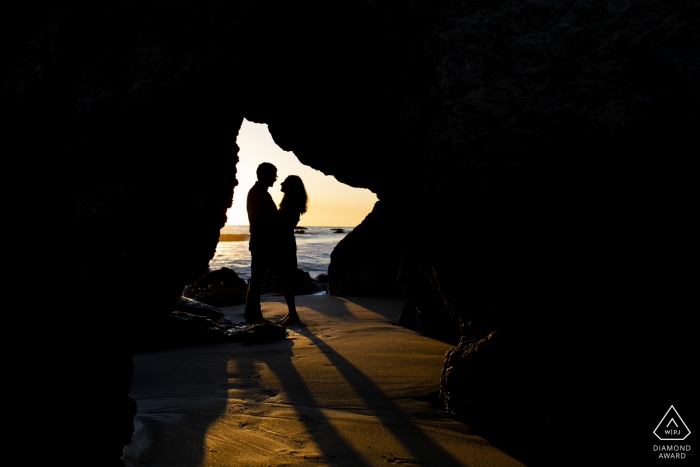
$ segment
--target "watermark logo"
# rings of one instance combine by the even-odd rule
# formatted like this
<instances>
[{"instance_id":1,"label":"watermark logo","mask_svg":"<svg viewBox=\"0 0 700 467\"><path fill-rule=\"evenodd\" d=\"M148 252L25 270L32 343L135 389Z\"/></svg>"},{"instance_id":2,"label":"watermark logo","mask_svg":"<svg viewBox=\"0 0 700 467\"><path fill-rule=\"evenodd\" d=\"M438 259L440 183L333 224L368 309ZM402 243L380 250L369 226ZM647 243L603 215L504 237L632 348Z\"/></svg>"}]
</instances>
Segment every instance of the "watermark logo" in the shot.
<instances>
[{"instance_id":1,"label":"watermark logo","mask_svg":"<svg viewBox=\"0 0 700 467\"><path fill-rule=\"evenodd\" d=\"M666 413L655 429L654 432L658 439L664 441L676 441L685 440L690 433L689 429L672 404Z\"/></svg>"}]
</instances>

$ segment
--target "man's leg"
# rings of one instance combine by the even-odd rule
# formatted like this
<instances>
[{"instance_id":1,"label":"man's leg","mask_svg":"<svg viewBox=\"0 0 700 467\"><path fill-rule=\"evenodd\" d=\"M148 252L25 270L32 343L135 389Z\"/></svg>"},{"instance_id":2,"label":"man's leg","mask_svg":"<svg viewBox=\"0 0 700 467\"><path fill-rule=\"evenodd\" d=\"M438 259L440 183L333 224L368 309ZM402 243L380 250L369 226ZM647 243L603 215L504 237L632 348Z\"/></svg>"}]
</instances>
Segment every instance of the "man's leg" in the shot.
<instances>
[{"instance_id":1,"label":"man's leg","mask_svg":"<svg viewBox=\"0 0 700 467\"><path fill-rule=\"evenodd\" d=\"M245 311L244 315L246 322L257 322L262 320L260 297L262 286L266 278L269 267L268 255L260 252L251 251L251 274L248 286Z\"/></svg>"}]
</instances>

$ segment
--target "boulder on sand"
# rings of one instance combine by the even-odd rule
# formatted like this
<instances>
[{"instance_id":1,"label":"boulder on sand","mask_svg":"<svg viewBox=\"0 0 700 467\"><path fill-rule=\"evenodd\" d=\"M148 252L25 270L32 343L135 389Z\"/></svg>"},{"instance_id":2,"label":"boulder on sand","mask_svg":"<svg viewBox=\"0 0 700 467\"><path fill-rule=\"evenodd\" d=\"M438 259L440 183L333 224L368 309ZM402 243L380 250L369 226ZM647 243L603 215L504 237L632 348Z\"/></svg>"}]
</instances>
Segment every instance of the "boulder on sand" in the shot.
<instances>
[{"instance_id":1,"label":"boulder on sand","mask_svg":"<svg viewBox=\"0 0 700 467\"><path fill-rule=\"evenodd\" d=\"M214 321L221 319L224 315L222 311L215 307L193 299L183 296L181 296L177 304L177 311L188 313L205 317Z\"/></svg>"},{"instance_id":2,"label":"boulder on sand","mask_svg":"<svg viewBox=\"0 0 700 467\"><path fill-rule=\"evenodd\" d=\"M315 293L326 291L326 286L315 280L311 277L309 273L298 268L293 278L294 295L307 295ZM275 275L268 275L267 279L262 287L262 293L281 293L281 288L278 280Z\"/></svg>"},{"instance_id":3,"label":"boulder on sand","mask_svg":"<svg viewBox=\"0 0 700 467\"><path fill-rule=\"evenodd\" d=\"M247 288L247 283L236 274L236 272L226 267L222 267L221 269L210 272L198 279L192 284L187 287L183 296L215 307L240 305L245 303Z\"/></svg>"}]
</instances>

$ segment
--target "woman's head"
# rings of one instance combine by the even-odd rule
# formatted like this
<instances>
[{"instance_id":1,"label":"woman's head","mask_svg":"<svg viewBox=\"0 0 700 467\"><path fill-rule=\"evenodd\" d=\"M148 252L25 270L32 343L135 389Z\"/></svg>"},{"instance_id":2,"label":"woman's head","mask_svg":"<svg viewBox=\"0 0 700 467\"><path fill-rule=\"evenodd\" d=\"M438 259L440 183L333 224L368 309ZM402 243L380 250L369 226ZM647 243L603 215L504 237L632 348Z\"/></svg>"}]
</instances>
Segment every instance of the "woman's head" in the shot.
<instances>
[{"instance_id":1,"label":"woman's head","mask_svg":"<svg viewBox=\"0 0 700 467\"><path fill-rule=\"evenodd\" d=\"M284 208L293 210L303 215L307 210L308 196L301 178L295 175L290 175L281 183L281 191L285 194L280 204L280 209Z\"/></svg>"}]
</instances>

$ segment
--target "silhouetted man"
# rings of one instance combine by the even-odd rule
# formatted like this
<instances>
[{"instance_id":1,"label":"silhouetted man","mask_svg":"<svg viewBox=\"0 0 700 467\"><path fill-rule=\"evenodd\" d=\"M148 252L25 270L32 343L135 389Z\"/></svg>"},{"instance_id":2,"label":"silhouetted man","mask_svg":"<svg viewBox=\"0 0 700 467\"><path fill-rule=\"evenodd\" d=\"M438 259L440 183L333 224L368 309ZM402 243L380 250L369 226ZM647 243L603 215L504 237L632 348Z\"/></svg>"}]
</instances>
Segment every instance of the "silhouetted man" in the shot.
<instances>
[{"instance_id":1,"label":"silhouetted man","mask_svg":"<svg viewBox=\"0 0 700 467\"><path fill-rule=\"evenodd\" d=\"M276 214L277 209L271 196L267 190L273 185L277 178L277 169L272 163L264 162L257 167L257 181L247 194L247 210L250 228L249 250L251 251L251 275L249 280L246 300L245 319L247 323L261 323L270 321L263 318L261 311L260 296L262 286L271 267L273 258Z\"/></svg>"}]
</instances>

